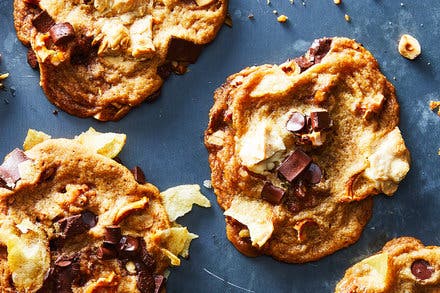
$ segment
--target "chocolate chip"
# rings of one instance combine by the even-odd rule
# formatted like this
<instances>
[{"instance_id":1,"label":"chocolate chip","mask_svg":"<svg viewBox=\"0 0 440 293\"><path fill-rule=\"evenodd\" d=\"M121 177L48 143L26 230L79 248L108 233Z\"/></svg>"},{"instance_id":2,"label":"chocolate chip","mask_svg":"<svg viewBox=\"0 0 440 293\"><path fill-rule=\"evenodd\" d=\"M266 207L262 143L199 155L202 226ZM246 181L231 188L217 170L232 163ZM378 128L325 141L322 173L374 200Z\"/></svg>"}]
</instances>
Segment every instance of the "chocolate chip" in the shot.
<instances>
[{"instance_id":1,"label":"chocolate chip","mask_svg":"<svg viewBox=\"0 0 440 293\"><path fill-rule=\"evenodd\" d=\"M168 63L163 64L157 68L157 73L161 78L165 80L171 75L172 71L172 67L170 62L166 62Z\"/></svg>"},{"instance_id":2,"label":"chocolate chip","mask_svg":"<svg viewBox=\"0 0 440 293\"><path fill-rule=\"evenodd\" d=\"M150 293L155 292L156 288L156 283L155 279L151 273L145 271L141 271L138 273L137 280L137 286L138 290L142 293Z\"/></svg>"},{"instance_id":3,"label":"chocolate chip","mask_svg":"<svg viewBox=\"0 0 440 293\"><path fill-rule=\"evenodd\" d=\"M107 241L114 244L118 244L122 238L121 229L119 226L106 226L105 229L105 233L104 237L105 241Z\"/></svg>"},{"instance_id":4,"label":"chocolate chip","mask_svg":"<svg viewBox=\"0 0 440 293\"><path fill-rule=\"evenodd\" d=\"M418 259L413 262L411 266L411 271L414 276L418 279L423 280L429 279L432 275L434 272L434 267L430 265L430 263L425 260L421 259Z\"/></svg>"},{"instance_id":5,"label":"chocolate chip","mask_svg":"<svg viewBox=\"0 0 440 293\"><path fill-rule=\"evenodd\" d=\"M104 260L114 259L117 258L118 254L117 252L117 248L115 244L107 241L104 241L102 245L98 248L97 255L98 258Z\"/></svg>"},{"instance_id":6,"label":"chocolate chip","mask_svg":"<svg viewBox=\"0 0 440 293\"><path fill-rule=\"evenodd\" d=\"M32 69L36 69L40 66L38 66L38 61L35 52L30 48L29 47L27 54L27 61L29 65Z\"/></svg>"},{"instance_id":7,"label":"chocolate chip","mask_svg":"<svg viewBox=\"0 0 440 293\"><path fill-rule=\"evenodd\" d=\"M69 237L81 234L86 232L97 224L97 216L89 211L84 211L83 213L65 218L58 221L63 238L64 237Z\"/></svg>"},{"instance_id":8,"label":"chocolate chip","mask_svg":"<svg viewBox=\"0 0 440 293\"><path fill-rule=\"evenodd\" d=\"M19 172L18 165L23 162L29 160L23 151L17 148L12 151L11 153L7 155L3 163L0 167L0 186L7 188L13 189L17 181L21 178Z\"/></svg>"},{"instance_id":9,"label":"chocolate chip","mask_svg":"<svg viewBox=\"0 0 440 293\"><path fill-rule=\"evenodd\" d=\"M139 241L137 238L130 236L123 236L120 241L119 244L119 248L120 256L123 258L131 258L136 257L139 251Z\"/></svg>"},{"instance_id":10,"label":"chocolate chip","mask_svg":"<svg viewBox=\"0 0 440 293\"><path fill-rule=\"evenodd\" d=\"M316 64L320 63L322 59L326 56L329 51L331 46L332 40L331 38L323 38L321 39L316 39L312 44L309 50L309 55L312 59L313 57L314 64Z\"/></svg>"},{"instance_id":11,"label":"chocolate chip","mask_svg":"<svg viewBox=\"0 0 440 293\"><path fill-rule=\"evenodd\" d=\"M305 171L304 174L304 178L308 183L313 184L318 184L321 180L322 176L322 172L320 167L315 163L312 162L309 166Z\"/></svg>"},{"instance_id":12,"label":"chocolate chip","mask_svg":"<svg viewBox=\"0 0 440 293\"><path fill-rule=\"evenodd\" d=\"M328 111L322 110L324 111L319 111L311 112L310 115L311 121L311 125L313 130L318 131L329 128L330 127L332 122L329 115Z\"/></svg>"},{"instance_id":13,"label":"chocolate chip","mask_svg":"<svg viewBox=\"0 0 440 293\"><path fill-rule=\"evenodd\" d=\"M74 38L75 34L73 26L69 23L67 22L63 22L65 23L58 23L54 25L50 28L49 33L54 44L57 45L64 44L70 41Z\"/></svg>"},{"instance_id":14,"label":"chocolate chip","mask_svg":"<svg viewBox=\"0 0 440 293\"><path fill-rule=\"evenodd\" d=\"M313 161L310 157L300 149L296 149L281 165L278 169L278 171L287 181L291 182L297 178L309 165Z\"/></svg>"},{"instance_id":15,"label":"chocolate chip","mask_svg":"<svg viewBox=\"0 0 440 293\"><path fill-rule=\"evenodd\" d=\"M140 184L145 184L146 182L145 176L143 171L142 170L139 166L135 166L131 171L133 174L136 181Z\"/></svg>"},{"instance_id":16,"label":"chocolate chip","mask_svg":"<svg viewBox=\"0 0 440 293\"><path fill-rule=\"evenodd\" d=\"M93 213L94 212L89 211L85 210L87 211L82 212L82 221L90 228L88 229L95 227L98 221L98 216Z\"/></svg>"},{"instance_id":17,"label":"chocolate chip","mask_svg":"<svg viewBox=\"0 0 440 293\"><path fill-rule=\"evenodd\" d=\"M161 290L165 285L165 279L163 275L156 275L154 276L155 282L155 289L154 293L159 293Z\"/></svg>"},{"instance_id":18,"label":"chocolate chip","mask_svg":"<svg viewBox=\"0 0 440 293\"><path fill-rule=\"evenodd\" d=\"M198 45L186 40L175 37L172 37L169 44L166 59L172 61L178 61L194 63L197 59L203 49L203 45Z\"/></svg>"},{"instance_id":19,"label":"chocolate chip","mask_svg":"<svg viewBox=\"0 0 440 293\"><path fill-rule=\"evenodd\" d=\"M53 272L52 277L55 283L56 292L67 293L72 292L72 285L74 280L78 278L80 274L80 270L79 259L78 257L69 258L63 255L56 260Z\"/></svg>"},{"instance_id":20,"label":"chocolate chip","mask_svg":"<svg viewBox=\"0 0 440 293\"><path fill-rule=\"evenodd\" d=\"M55 23L51 16L46 12L48 11L43 10L32 19L32 25L36 28L38 32L45 33L49 31L50 29Z\"/></svg>"},{"instance_id":21,"label":"chocolate chip","mask_svg":"<svg viewBox=\"0 0 440 293\"><path fill-rule=\"evenodd\" d=\"M302 72L308 69L309 68L314 65L314 63L308 60L305 56L300 56L302 57L295 58L294 60L298 65L300 67L301 71Z\"/></svg>"},{"instance_id":22,"label":"chocolate chip","mask_svg":"<svg viewBox=\"0 0 440 293\"><path fill-rule=\"evenodd\" d=\"M279 204L285 193L285 190L276 186L269 182L265 182L261 194L262 198L269 202L273 204Z\"/></svg>"},{"instance_id":23,"label":"chocolate chip","mask_svg":"<svg viewBox=\"0 0 440 293\"><path fill-rule=\"evenodd\" d=\"M292 132L298 132L302 130L303 130L306 125L306 117L302 114L298 112L293 112L288 121L286 125L287 130L288 130Z\"/></svg>"},{"instance_id":24,"label":"chocolate chip","mask_svg":"<svg viewBox=\"0 0 440 293\"><path fill-rule=\"evenodd\" d=\"M75 38L75 44L73 45L71 58L70 63L76 65L87 65L93 57L94 56L96 55L99 44L92 45L93 37L89 37L81 35Z\"/></svg>"},{"instance_id":25,"label":"chocolate chip","mask_svg":"<svg viewBox=\"0 0 440 293\"><path fill-rule=\"evenodd\" d=\"M153 257L153 256L148 253L145 241L143 238L139 238L139 240L141 248L140 257L143 263L148 271L152 272L154 271L156 267L156 263L154 258Z\"/></svg>"}]
</instances>

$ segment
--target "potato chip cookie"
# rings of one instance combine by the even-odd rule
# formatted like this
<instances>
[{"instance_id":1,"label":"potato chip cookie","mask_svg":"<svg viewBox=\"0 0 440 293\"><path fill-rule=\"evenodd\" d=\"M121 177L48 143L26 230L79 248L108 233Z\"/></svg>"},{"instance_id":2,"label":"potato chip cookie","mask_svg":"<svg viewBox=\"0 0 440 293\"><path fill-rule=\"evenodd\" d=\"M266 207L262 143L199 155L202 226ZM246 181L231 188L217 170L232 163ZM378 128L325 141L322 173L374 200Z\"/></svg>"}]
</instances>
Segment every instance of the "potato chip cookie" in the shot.
<instances>
[{"instance_id":1,"label":"potato chip cookie","mask_svg":"<svg viewBox=\"0 0 440 293\"><path fill-rule=\"evenodd\" d=\"M183 75L188 64L195 62L204 45L212 41L225 19L227 8L227 0L142 1L138 0L14 0L14 19L18 38L29 48L28 61L32 67L39 67L41 76L40 83L49 100L54 104L70 114L81 117L92 117L103 121L120 119L133 107L139 105L142 101L154 99L159 93L160 87L172 71Z\"/></svg>"},{"instance_id":2,"label":"potato chip cookie","mask_svg":"<svg viewBox=\"0 0 440 293\"><path fill-rule=\"evenodd\" d=\"M410 237L400 237L392 240L385 244L382 250L376 254L361 261L347 270L344 277L337 285L335 291L337 293L361 293L365 292L374 293L396 293L400 292L415 293L436 293L440 292L440 247L434 246L425 246L417 239Z\"/></svg>"},{"instance_id":3,"label":"potato chip cookie","mask_svg":"<svg viewBox=\"0 0 440 293\"><path fill-rule=\"evenodd\" d=\"M156 187L146 182L141 170L137 167L132 172L111 158L118 154L125 142L125 134L101 133L90 130L74 139L53 139L40 132L30 131L24 145L25 151L16 149L10 153L0 167L0 286L3 292L164 292L166 269L171 265L180 265L179 255L187 258L190 241L198 236L190 233L187 229L171 221L188 211L167 213L168 209L162 203L168 196L162 196ZM198 204L209 206L209 202L193 186L183 191L192 193L185 201L187 207L189 197L195 198ZM174 195L174 206L182 202L177 191Z\"/></svg>"},{"instance_id":4,"label":"potato chip cookie","mask_svg":"<svg viewBox=\"0 0 440 293\"><path fill-rule=\"evenodd\" d=\"M372 209L371 195L382 193L392 195L409 169L409 155L398 127L399 117L399 107L393 87L380 72L376 60L367 50L353 40L335 37L315 40L305 55L278 65L265 65L247 68L229 77L226 83L216 91L208 127L205 133L205 143L209 153L209 160L212 173L212 183L220 206L225 209L227 238L243 253L249 256L268 254L279 260L297 263L315 260L356 242L370 217Z\"/></svg>"}]
</instances>

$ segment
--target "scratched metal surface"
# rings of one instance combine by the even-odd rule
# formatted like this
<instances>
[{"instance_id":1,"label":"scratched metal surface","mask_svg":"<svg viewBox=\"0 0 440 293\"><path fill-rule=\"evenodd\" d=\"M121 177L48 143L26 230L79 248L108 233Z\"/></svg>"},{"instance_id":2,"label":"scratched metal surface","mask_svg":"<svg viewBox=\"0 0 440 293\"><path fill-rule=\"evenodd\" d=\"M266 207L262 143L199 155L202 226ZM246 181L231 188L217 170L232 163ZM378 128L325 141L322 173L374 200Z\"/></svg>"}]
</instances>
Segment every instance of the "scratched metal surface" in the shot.
<instances>
[{"instance_id":1,"label":"scratched metal surface","mask_svg":"<svg viewBox=\"0 0 440 293\"><path fill-rule=\"evenodd\" d=\"M412 155L412 169L393 198L377 197L373 216L358 243L316 262L300 265L284 264L267 257L247 258L236 251L226 239L222 212L216 204L212 190L202 189L214 205L211 209L196 209L180 221L201 237L192 244L190 260L182 262L181 267L173 269L168 284L168 292L331 292L346 268L367 255L378 250L388 240L394 237L408 235L418 237L427 244L440 244L438 225L440 218L440 156L436 155L440 144L440 118L428 109L428 100L440 98L440 56L438 52L440 35L440 1L434 0L417 1L399 0L367 0L361 1L345 0L343 4L337 7L331 0L297 1L293 5L287 0L274 0L270 6L264 0L231 0L229 11L233 20L233 28L223 27L215 41L207 47L197 62L185 76L171 78L165 85L160 99L152 104L140 106L118 123L100 123L90 119L78 119L60 111L57 117L51 113L56 108L48 102L38 84L38 74L26 65L26 50L16 38L12 18L12 0L0 0L0 51L3 55L0 65L0 72L9 72L10 76L5 82L5 88L0 91L0 153L2 157L16 146L20 146L28 128L36 128L58 137L70 137L92 126L101 131L126 132L129 139L121 157L128 166L139 165L144 169L148 179L162 189L179 184L190 183L201 183L210 176L206 153L202 140L208 112L212 104L212 93L229 75L249 65L280 62L303 53L314 38L325 36L345 36L358 39L376 56L384 73L396 86L401 106L401 130ZM420 58L412 62L401 57L396 50L398 37L405 32L414 35L422 44L423 52ZM286 24L277 23L273 10L290 17ZM344 13L351 16L351 23L344 21ZM254 21L248 18L249 13L254 15Z\"/></svg>"}]
</instances>

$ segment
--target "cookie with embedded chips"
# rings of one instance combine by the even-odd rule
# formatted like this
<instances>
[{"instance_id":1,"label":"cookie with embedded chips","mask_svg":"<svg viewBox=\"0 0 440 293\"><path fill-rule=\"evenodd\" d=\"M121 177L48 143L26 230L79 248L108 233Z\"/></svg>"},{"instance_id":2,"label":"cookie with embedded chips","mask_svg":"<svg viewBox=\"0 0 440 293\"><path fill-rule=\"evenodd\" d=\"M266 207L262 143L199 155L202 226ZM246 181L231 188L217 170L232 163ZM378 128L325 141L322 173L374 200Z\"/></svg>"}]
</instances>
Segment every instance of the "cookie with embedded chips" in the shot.
<instances>
[{"instance_id":1,"label":"cookie with embedded chips","mask_svg":"<svg viewBox=\"0 0 440 293\"><path fill-rule=\"evenodd\" d=\"M209 161L212 172L212 182L219 204L225 211L227 236L240 252L250 256L267 254L286 262L305 262L318 259L356 242L371 215L372 207L372 195L382 193L389 195L393 194L409 169L409 155L398 127L399 119L399 107L393 87L381 72L375 59L366 49L353 40L335 37L315 40L305 55L278 65L266 65L250 67L229 77L226 83L215 92L215 101L209 115L209 124L205 134L205 143L209 153Z\"/></svg>"},{"instance_id":2,"label":"cookie with embedded chips","mask_svg":"<svg viewBox=\"0 0 440 293\"><path fill-rule=\"evenodd\" d=\"M436 246L424 246L420 240L410 237L400 237L387 242L380 252L357 263L347 270L344 277L337 285L335 291L337 293L359 293L364 292L379 293L383 293L387 292L392 293L404 292L413 293L433 293L440 292L440 247Z\"/></svg>"},{"instance_id":3,"label":"cookie with embedded chips","mask_svg":"<svg viewBox=\"0 0 440 293\"><path fill-rule=\"evenodd\" d=\"M172 197L174 206L184 203L187 208L177 213L166 206L168 190L163 194L152 184L146 182L142 172L138 167L132 172L112 158L120 151L125 142L125 134L101 133L90 130L74 139L52 139L43 133L30 131L24 145L25 151L16 149L7 155L0 169L0 286L3 292L164 292L166 270L171 265L180 265L179 255L187 258L190 241L198 236L172 221L189 211L192 202L209 207L209 201L201 195L197 188L190 186L183 190L176 187ZM185 192L185 200L178 193Z\"/></svg>"},{"instance_id":4,"label":"cookie with embedded chips","mask_svg":"<svg viewBox=\"0 0 440 293\"><path fill-rule=\"evenodd\" d=\"M165 1L160 0L150 1L128 0L57 1L53 0L14 0L14 20L18 38L29 48L28 61L31 66L39 67L41 76L40 84L51 102L70 114L81 117L92 117L103 121L120 119L132 108L147 100L152 100L157 96L164 81L173 71L182 75L189 64L195 62L204 45L212 41L225 19L227 8L227 0Z\"/></svg>"}]
</instances>

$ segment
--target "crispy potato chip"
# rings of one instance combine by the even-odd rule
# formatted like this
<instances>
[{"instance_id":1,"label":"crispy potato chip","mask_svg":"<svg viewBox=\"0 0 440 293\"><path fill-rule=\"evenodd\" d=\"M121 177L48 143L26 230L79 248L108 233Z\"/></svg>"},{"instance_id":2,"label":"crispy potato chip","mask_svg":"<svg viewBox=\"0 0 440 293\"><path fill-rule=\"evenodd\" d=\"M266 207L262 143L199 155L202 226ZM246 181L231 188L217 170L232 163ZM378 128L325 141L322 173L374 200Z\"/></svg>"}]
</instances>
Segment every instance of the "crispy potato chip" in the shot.
<instances>
[{"instance_id":1,"label":"crispy potato chip","mask_svg":"<svg viewBox=\"0 0 440 293\"><path fill-rule=\"evenodd\" d=\"M170 258L172 265L176 266L180 265L180 260L177 256L181 256L185 258L189 256L189 247L192 240L198 238L198 235L189 232L187 228L185 227L176 226L165 230L162 230L155 234L155 237L159 238L163 245L162 252Z\"/></svg>"},{"instance_id":2,"label":"crispy potato chip","mask_svg":"<svg viewBox=\"0 0 440 293\"><path fill-rule=\"evenodd\" d=\"M160 193L167 213L170 221L174 222L177 218L182 216L187 213L192 209L192 205L196 204L203 207L209 207L211 206L209 201L204 195L200 193L200 186L196 184L192 185L182 185L170 188Z\"/></svg>"},{"instance_id":3,"label":"crispy potato chip","mask_svg":"<svg viewBox=\"0 0 440 293\"><path fill-rule=\"evenodd\" d=\"M24 141L23 146L24 151L26 151L32 148L36 145L46 140L51 138L51 136L46 134L46 133L32 129L29 129L27 133L27 135Z\"/></svg>"},{"instance_id":4,"label":"crispy potato chip","mask_svg":"<svg viewBox=\"0 0 440 293\"><path fill-rule=\"evenodd\" d=\"M116 157L120 152L124 146L126 141L126 134L110 133L112 132L104 133L98 132L90 126L89 130L75 137L74 141L75 140L85 146L95 151L99 154L103 155L107 157L112 158Z\"/></svg>"},{"instance_id":5,"label":"crispy potato chip","mask_svg":"<svg viewBox=\"0 0 440 293\"><path fill-rule=\"evenodd\" d=\"M262 247L271 236L274 229L272 219L273 214L272 209L269 203L259 200L242 197L236 197L232 202L230 208L224 212L224 215L235 219L248 227L250 234L252 245Z\"/></svg>"},{"instance_id":6,"label":"crispy potato chip","mask_svg":"<svg viewBox=\"0 0 440 293\"><path fill-rule=\"evenodd\" d=\"M365 278L365 281L379 291L385 292L388 288L391 282L391 278L389 270L390 260L388 254L384 252L384 253L377 254L370 257L361 261L359 265L361 269L365 269L365 272L361 278Z\"/></svg>"}]
</instances>

